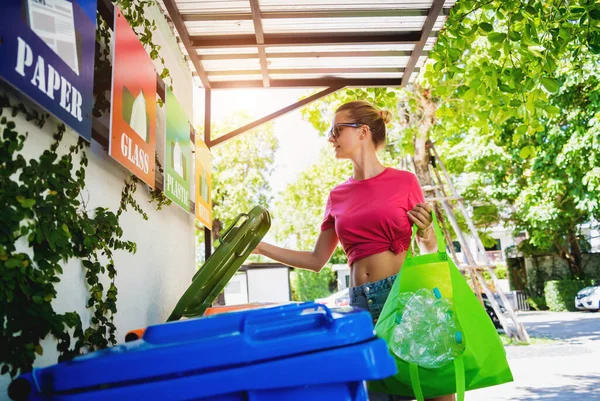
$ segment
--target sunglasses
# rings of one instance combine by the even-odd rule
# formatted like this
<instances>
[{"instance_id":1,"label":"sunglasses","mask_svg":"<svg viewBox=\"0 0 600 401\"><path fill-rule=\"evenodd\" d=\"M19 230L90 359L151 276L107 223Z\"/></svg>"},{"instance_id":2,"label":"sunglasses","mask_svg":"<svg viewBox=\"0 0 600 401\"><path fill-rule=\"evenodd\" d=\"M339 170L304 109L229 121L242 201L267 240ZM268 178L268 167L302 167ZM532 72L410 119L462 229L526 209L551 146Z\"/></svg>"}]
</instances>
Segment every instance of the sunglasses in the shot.
<instances>
[{"instance_id":1,"label":"sunglasses","mask_svg":"<svg viewBox=\"0 0 600 401\"><path fill-rule=\"evenodd\" d=\"M348 127L359 128L366 124L354 123L338 123L331 127L329 131L328 132L328 138L330 138L337 139L340 135L341 131L341 127Z\"/></svg>"}]
</instances>

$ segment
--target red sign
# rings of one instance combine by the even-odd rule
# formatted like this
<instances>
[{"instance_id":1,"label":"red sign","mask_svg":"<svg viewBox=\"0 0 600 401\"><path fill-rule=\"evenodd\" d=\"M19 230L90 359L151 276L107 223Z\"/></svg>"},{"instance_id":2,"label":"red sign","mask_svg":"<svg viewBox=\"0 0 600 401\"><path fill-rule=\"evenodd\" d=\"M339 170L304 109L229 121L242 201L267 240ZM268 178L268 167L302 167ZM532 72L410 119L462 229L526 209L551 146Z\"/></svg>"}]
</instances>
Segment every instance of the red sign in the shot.
<instances>
[{"instance_id":1,"label":"red sign","mask_svg":"<svg viewBox=\"0 0 600 401\"><path fill-rule=\"evenodd\" d=\"M119 9L115 6L115 18L114 27L115 43L113 51L113 67L110 138L109 155L154 189L155 182L156 117L156 72L152 61L132 29Z\"/></svg>"}]
</instances>

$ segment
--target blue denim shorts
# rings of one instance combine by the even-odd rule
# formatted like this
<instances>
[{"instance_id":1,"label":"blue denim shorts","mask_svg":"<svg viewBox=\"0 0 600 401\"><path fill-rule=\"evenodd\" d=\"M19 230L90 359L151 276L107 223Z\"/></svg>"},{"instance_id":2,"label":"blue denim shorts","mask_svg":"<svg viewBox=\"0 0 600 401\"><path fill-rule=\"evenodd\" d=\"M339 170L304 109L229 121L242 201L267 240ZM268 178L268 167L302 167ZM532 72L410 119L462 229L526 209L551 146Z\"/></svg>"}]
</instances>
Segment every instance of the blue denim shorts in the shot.
<instances>
[{"instance_id":1,"label":"blue denim shorts","mask_svg":"<svg viewBox=\"0 0 600 401\"><path fill-rule=\"evenodd\" d=\"M380 315L392 287L397 276L395 275L373 283L366 283L360 286L349 288L350 305L354 307L359 307L368 310L372 317L375 324ZM391 395L380 393L369 392L369 401L397 401L412 400L414 398L395 395Z\"/></svg>"},{"instance_id":2,"label":"blue denim shorts","mask_svg":"<svg viewBox=\"0 0 600 401\"><path fill-rule=\"evenodd\" d=\"M360 307L369 311L373 319L374 323L376 323L386 301L392 287L397 276L395 275L373 283L368 283L355 287L350 287L349 290L350 305L356 307Z\"/></svg>"}]
</instances>

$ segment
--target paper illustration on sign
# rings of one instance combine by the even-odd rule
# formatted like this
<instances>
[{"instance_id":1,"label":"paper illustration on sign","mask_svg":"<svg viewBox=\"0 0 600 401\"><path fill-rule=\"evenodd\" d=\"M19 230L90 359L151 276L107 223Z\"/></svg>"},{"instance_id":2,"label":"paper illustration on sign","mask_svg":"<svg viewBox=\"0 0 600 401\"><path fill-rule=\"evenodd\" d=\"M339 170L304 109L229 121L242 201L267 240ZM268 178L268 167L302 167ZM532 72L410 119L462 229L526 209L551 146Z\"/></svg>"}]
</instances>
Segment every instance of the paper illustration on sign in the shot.
<instances>
[{"instance_id":1,"label":"paper illustration on sign","mask_svg":"<svg viewBox=\"0 0 600 401\"><path fill-rule=\"evenodd\" d=\"M64 122L89 141L91 137L95 41L96 23L96 0L2 0L0 16L0 77L8 83Z\"/></svg>"}]
</instances>

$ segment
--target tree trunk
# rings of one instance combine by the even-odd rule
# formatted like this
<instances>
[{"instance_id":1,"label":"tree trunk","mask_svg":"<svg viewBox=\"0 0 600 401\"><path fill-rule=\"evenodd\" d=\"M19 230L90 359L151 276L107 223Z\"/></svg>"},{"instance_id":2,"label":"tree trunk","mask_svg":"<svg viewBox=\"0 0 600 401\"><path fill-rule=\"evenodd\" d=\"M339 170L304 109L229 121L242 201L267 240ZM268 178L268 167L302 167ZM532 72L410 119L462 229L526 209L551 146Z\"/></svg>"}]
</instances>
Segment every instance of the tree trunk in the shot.
<instances>
[{"instance_id":1,"label":"tree trunk","mask_svg":"<svg viewBox=\"0 0 600 401\"><path fill-rule=\"evenodd\" d=\"M220 237L221 232L223 228L222 222L218 219L214 219L213 222L211 235L212 233L212 238L213 242L217 241Z\"/></svg>"},{"instance_id":2,"label":"tree trunk","mask_svg":"<svg viewBox=\"0 0 600 401\"><path fill-rule=\"evenodd\" d=\"M570 250L567 260L569 264L571 271L576 278L583 278L581 249L579 243L578 237L574 231L571 231L568 235L567 239Z\"/></svg>"},{"instance_id":3,"label":"tree trunk","mask_svg":"<svg viewBox=\"0 0 600 401\"><path fill-rule=\"evenodd\" d=\"M419 98L421 102L420 108L423 113L419 116L420 120L417 129L417 133L414 139L414 163L415 173L421 186L435 186L435 182L429 169L429 165L431 162L432 156L429 144L429 132L436 122L436 115L437 106L431 99L430 91L425 89L415 86L415 91L419 91ZM440 202L433 202L432 206L441 225L444 226L444 214ZM427 189L423 191L425 198L434 197L436 196L434 189ZM452 246L452 242L447 245Z\"/></svg>"},{"instance_id":4,"label":"tree trunk","mask_svg":"<svg viewBox=\"0 0 600 401\"><path fill-rule=\"evenodd\" d=\"M422 112L421 118L417 128L417 133L414 140L414 153L415 173L419 181L422 186L433 186L434 182L429 171L429 165L431 158L431 153L427 144L429 137L429 132L436 122L435 114L437 106L431 99L430 91L415 86L415 90L420 91L421 110ZM434 196L434 190L425 190L425 197L430 197Z\"/></svg>"}]
</instances>

